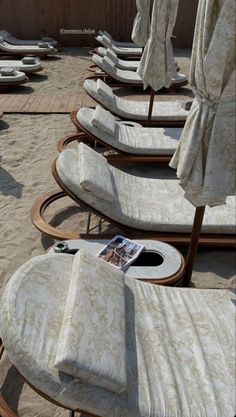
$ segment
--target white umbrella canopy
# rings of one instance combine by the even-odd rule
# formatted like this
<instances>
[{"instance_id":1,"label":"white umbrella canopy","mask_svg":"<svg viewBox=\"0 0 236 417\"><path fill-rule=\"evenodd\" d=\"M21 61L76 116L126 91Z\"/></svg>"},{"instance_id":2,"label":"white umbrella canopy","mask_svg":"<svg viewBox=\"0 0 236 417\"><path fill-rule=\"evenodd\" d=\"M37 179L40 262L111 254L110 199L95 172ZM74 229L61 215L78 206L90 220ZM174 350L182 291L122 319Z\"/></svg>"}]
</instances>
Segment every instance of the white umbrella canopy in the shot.
<instances>
[{"instance_id":1,"label":"white umbrella canopy","mask_svg":"<svg viewBox=\"0 0 236 417\"><path fill-rule=\"evenodd\" d=\"M177 16L179 0L154 0L152 15L150 36L145 48L137 71L143 80L144 88L151 87L155 92L163 87L169 88L172 83L172 78L176 76L176 71L171 40L171 38Z\"/></svg>"},{"instance_id":2,"label":"white umbrella canopy","mask_svg":"<svg viewBox=\"0 0 236 417\"><path fill-rule=\"evenodd\" d=\"M131 37L134 42L141 47L145 46L148 40L150 33L150 4L151 0L136 0L136 3L138 12L135 18Z\"/></svg>"},{"instance_id":3,"label":"white umbrella canopy","mask_svg":"<svg viewBox=\"0 0 236 417\"><path fill-rule=\"evenodd\" d=\"M234 0L199 0L199 5L196 24L190 71L190 84L195 94L195 99L193 103L181 137L180 143L171 161L170 166L177 169L177 176L180 180L181 185L185 191L185 196L191 203L197 207L208 205L213 206L224 204L227 196L235 195L235 56L234 52L235 30Z\"/></svg>"},{"instance_id":4,"label":"white umbrella canopy","mask_svg":"<svg viewBox=\"0 0 236 417\"><path fill-rule=\"evenodd\" d=\"M235 0L199 0L190 71L190 83L196 95L183 131L179 145L171 161L170 166L177 169L177 175L180 180L180 184L185 191L185 197L196 207L192 236L187 259L185 279L186 286L190 282L204 214L205 206L217 206L225 203L227 196L235 195L235 62L234 46L235 34Z\"/></svg>"}]
</instances>

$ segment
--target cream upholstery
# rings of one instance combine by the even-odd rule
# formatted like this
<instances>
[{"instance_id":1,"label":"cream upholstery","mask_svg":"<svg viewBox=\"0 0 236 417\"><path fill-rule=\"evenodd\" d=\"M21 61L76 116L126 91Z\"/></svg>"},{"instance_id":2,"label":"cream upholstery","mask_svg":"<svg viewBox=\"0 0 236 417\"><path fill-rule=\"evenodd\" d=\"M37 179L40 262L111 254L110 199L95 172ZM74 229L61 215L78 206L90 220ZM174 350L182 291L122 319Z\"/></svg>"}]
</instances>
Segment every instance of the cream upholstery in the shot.
<instances>
[{"instance_id":1,"label":"cream upholstery","mask_svg":"<svg viewBox=\"0 0 236 417\"><path fill-rule=\"evenodd\" d=\"M25 57L21 60L7 60L5 59L0 61L0 67L3 68L7 67L14 68L20 70L25 73L33 71L38 71L42 69L41 61L36 58L32 57Z\"/></svg>"},{"instance_id":2,"label":"cream upholstery","mask_svg":"<svg viewBox=\"0 0 236 417\"><path fill-rule=\"evenodd\" d=\"M98 66L99 68L118 81L125 83L134 83L132 84L142 85L143 83L142 79L139 74L135 71L122 70L116 67L114 62L109 59L108 56L106 56L102 58L98 55L94 54L92 58L94 64ZM171 84L176 85L177 85L186 81L186 76L182 74L176 73L175 78L174 76L171 80ZM169 84L168 87L170 86Z\"/></svg>"},{"instance_id":3,"label":"cream upholstery","mask_svg":"<svg viewBox=\"0 0 236 417\"><path fill-rule=\"evenodd\" d=\"M85 80L84 87L88 94L99 103L118 116L122 118L122 117L127 119L140 121L141 120L147 120L148 116L149 103L147 102L128 100L115 95L110 87L101 80L94 81L92 80ZM186 101L181 101L164 101L163 102L157 101L154 102L152 117L152 121L185 121L189 112L189 111L184 108Z\"/></svg>"},{"instance_id":4,"label":"cream upholstery","mask_svg":"<svg viewBox=\"0 0 236 417\"><path fill-rule=\"evenodd\" d=\"M105 47L108 48L112 49L117 55L130 56L138 56L142 54L142 48L136 47L118 46L114 45L111 39L109 39L106 35L100 36L100 35L96 37L96 40Z\"/></svg>"},{"instance_id":5,"label":"cream upholstery","mask_svg":"<svg viewBox=\"0 0 236 417\"><path fill-rule=\"evenodd\" d=\"M53 46L49 45L46 47L40 47L37 45L13 45L7 42L0 35L0 50L5 52L9 52L15 54L19 53L20 54L25 54L29 53L31 54L44 53L48 54L56 52L56 50Z\"/></svg>"},{"instance_id":6,"label":"cream upholstery","mask_svg":"<svg viewBox=\"0 0 236 417\"><path fill-rule=\"evenodd\" d=\"M113 188L112 181L109 168L107 161L103 156L92 151L92 149L82 143L78 144L78 162L77 167L78 173L80 180L80 186L86 193L90 193L100 199L102 199L110 203L112 203L114 199L114 193Z\"/></svg>"},{"instance_id":7,"label":"cream upholstery","mask_svg":"<svg viewBox=\"0 0 236 417\"><path fill-rule=\"evenodd\" d=\"M116 120L114 116L110 115L110 117L106 117L108 112L98 105L93 113L93 116L91 121L93 126L96 128L100 129L106 133L110 135L114 135L115 134L116 126Z\"/></svg>"},{"instance_id":8,"label":"cream upholstery","mask_svg":"<svg viewBox=\"0 0 236 417\"><path fill-rule=\"evenodd\" d=\"M137 48L137 46L134 42L130 42L118 41L113 38L109 32L105 31L102 31L100 29L98 35L100 36L104 36L110 40L113 44L119 47Z\"/></svg>"},{"instance_id":9,"label":"cream upholstery","mask_svg":"<svg viewBox=\"0 0 236 417\"><path fill-rule=\"evenodd\" d=\"M27 81L28 79L24 72L19 71L13 68L9 69L10 68L2 68L2 70L0 66L0 84L9 83L20 83L24 81Z\"/></svg>"},{"instance_id":10,"label":"cream upholstery","mask_svg":"<svg viewBox=\"0 0 236 417\"><path fill-rule=\"evenodd\" d=\"M125 296L124 273L104 261L98 259L81 249L74 257L68 292L60 332L58 348L56 356L55 367L88 383L119 393L125 390L127 381L126 374L125 321ZM95 334L87 330L89 328L94 328Z\"/></svg>"},{"instance_id":11,"label":"cream upholstery","mask_svg":"<svg viewBox=\"0 0 236 417\"><path fill-rule=\"evenodd\" d=\"M0 326L2 338L9 358L23 376L38 389L65 406L105 417L188 417L192 416L211 417L227 417L235 415L235 321L235 298L230 291L185 289L156 286L125 277L126 364L127 378L126 390L120 394L88 384L57 370L54 365L58 346L60 330L65 309L66 297L70 282L69 277L73 261L73 255L57 255L53 254L34 258L21 267L10 280L5 289L1 303ZM90 337L95 356L100 347L96 335L96 328L88 325L86 338ZM94 310L99 302L99 291L94 296ZM112 337L112 329L109 325L106 333ZM116 296L116 285L112 290L111 298Z\"/></svg>"},{"instance_id":12,"label":"cream upholstery","mask_svg":"<svg viewBox=\"0 0 236 417\"><path fill-rule=\"evenodd\" d=\"M182 132L182 128L146 128L136 123L128 122L118 122L110 112L103 110L104 114L103 123L98 126L94 125L95 110L87 108L81 108L76 115L81 127L94 136L101 139L102 141L118 150L131 154L150 155L172 155L176 148ZM112 130L108 133L107 129L108 124L112 126Z\"/></svg>"},{"instance_id":13,"label":"cream upholstery","mask_svg":"<svg viewBox=\"0 0 236 417\"><path fill-rule=\"evenodd\" d=\"M158 175L161 174L161 169L157 170L157 178L147 178L131 175L108 164L106 166L109 171L106 176L97 175L101 183L100 187L106 187L106 181L112 179L112 183L114 194L114 198L112 202L108 202L91 192L89 193L81 188L78 168L78 155L76 150L68 149L61 153L57 160L56 166L59 177L66 187L80 199L115 221L127 226L148 231L181 232L189 232L192 230L193 220L195 211L193 205L183 198L183 192L181 188L178 184L178 180L168 179L158 179ZM203 233L234 233L235 229L235 197L228 197L226 206L219 207L206 210L203 226ZM100 160L101 156L95 151L89 148L90 152L94 154L93 165L97 168L100 164ZM93 173L93 167L90 172ZM90 165L88 162L88 169Z\"/></svg>"},{"instance_id":14,"label":"cream upholstery","mask_svg":"<svg viewBox=\"0 0 236 417\"><path fill-rule=\"evenodd\" d=\"M22 45L37 46L39 42L44 41L50 44L50 45L55 46L57 45L57 41L52 38L48 37L45 37L40 40L23 40L15 38L12 34L5 30L0 30L0 36L2 36L5 41L13 45Z\"/></svg>"}]
</instances>

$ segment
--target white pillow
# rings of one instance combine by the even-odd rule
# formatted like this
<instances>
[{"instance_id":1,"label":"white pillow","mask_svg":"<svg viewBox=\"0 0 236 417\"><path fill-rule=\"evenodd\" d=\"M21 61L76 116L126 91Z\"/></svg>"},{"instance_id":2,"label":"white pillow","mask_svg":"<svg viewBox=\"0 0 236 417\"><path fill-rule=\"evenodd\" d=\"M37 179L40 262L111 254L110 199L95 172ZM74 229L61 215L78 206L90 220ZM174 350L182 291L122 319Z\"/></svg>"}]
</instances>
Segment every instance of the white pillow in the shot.
<instances>
[{"instance_id":1,"label":"white pillow","mask_svg":"<svg viewBox=\"0 0 236 417\"><path fill-rule=\"evenodd\" d=\"M82 250L74 256L73 264L60 332L57 352L55 362L55 367L64 372L87 382L114 392L119 393L125 390L127 382L126 369L126 348L125 325L125 294L124 273L104 261L98 259Z\"/></svg>"},{"instance_id":2,"label":"white pillow","mask_svg":"<svg viewBox=\"0 0 236 417\"><path fill-rule=\"evenodd\" d=\"M116 64L120 61L119 60L115 52L114 53L111 49L107 49L106 54L107 57L115 64Z\"/></svg>"},{"instance_id":3,"label":"white pillow","mask_svg":"<svg viewBox=\"0 0 236 417\"><path fill-rule=\"evenodd\" d=\"M36 58L32 57L23 57L21 61L23 62L21 63L28 65L26 64L30 65L38 63L37 62Z\"/></svg>"},{"instance_id":4,"label":"white pillow","mask_svg":"<svg viewBox=\"0 0 236 417\"><path fill-rule=\"evenodd\" d=\"M116 118L109 112L105 110L102 106L98 105L95 110L93 116L92 120L92 124L97 128L107 133L112 136L114 136L116 127Z\"/></svg>"},{"instance_id":5,"label":"white pillow","mask_svg":"<svg viewBox=\"0 0 236 417\"><path fill-rule=\"evenodd\" d=\"M104 34L103 34L102 38L104 45L108 48L112 48L112 43L110 38Z\"/></svg>"},{"instance_id":6,"label":"white pillow","mask_svg":"<svg viewBox=\"0 0 236 417\"><path fill-rule=\"evenodd\" d=\"M16 76L17 74L17 73L16 69L12 68L0 68L0 74L3 76Z\"/></svg>"},{"instance_id":7,"label":"white pillow","mask_svg":"<svg viewBox=\"0 0 236 417\"><path fill-rule=\"evenodd\" d=\"M38 45L39 48L49 48L50 47L49 43L45 42L39 42Z\"/></svg>"},{"instance_id":8,"label":"white pillow","mask_svg":"<svg viewBox=\"0 0 236 417\"><path fill-rule=\"evenodd\" d=\"M92 149L88 146L82 143L78 144L78 164L80 184L81 187L84 191L93 193L96 198L102 199L108 202L113 202L115 197L112 182L110 170L106 158L101 155Z\"/></svg>"},{"instance_id":9,"label":"white pillow","mask_svg":"<svg viewBox=\"0 0 236 417\"><path fill-rule=\"evenodd\" d=\"M102 58L102 62L105 68L106 68L112 72L113 74L115 67L115 63L110 60L107 56L105 56Z\"/></svg>"},{"instance_id":10,"label":"white pillow","mask_svg":"<svg viewBox=\"0 0 236 417\"><path fill-rule=\"evenodd\" d=\"M97 82L97 93L100 95L107 101L112 105L113 105L114 99L114 94L111 88L105 83L102 80L98 79Z\"/></svg>"}]
</instances>

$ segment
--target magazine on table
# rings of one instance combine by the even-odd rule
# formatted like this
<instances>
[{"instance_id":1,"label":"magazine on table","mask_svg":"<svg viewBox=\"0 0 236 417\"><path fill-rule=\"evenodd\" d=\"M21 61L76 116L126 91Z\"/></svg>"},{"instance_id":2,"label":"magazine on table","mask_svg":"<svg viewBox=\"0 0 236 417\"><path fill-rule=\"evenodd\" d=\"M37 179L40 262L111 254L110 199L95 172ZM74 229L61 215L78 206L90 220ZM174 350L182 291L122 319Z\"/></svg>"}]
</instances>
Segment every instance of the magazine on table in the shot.
<instances>
[{"instance_id":1,"label":"magazine on table","mask_svg":"<svg viewBox=\"0 0 236 417\"><path fill-rule=\"evenodd\" d=\"M140 254L144 250L144 246L136 242L130 240L122 236L117 235L98 253L97 257L109 263L115 267L124 270L135 261Z\"/></svg>"}]
</instances>

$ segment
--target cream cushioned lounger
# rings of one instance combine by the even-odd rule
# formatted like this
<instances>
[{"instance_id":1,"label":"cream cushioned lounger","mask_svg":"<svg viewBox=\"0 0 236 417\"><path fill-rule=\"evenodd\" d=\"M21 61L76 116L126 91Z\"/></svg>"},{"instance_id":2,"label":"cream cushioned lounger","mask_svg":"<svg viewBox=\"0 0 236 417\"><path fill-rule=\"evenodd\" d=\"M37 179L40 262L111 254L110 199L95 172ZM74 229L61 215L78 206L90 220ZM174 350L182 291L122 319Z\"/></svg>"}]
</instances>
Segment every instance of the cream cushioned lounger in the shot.
<instances>
[{"instance_id":1,"label":"cream cushioned lounger","mask_svg":"<svg viewBox=\"0 0 236 417\"><path fill-rule=\"evenodd\" d=\"M103 36L109 39L115 45L119 47L125 47L138 48L138 45L133 42L122 42L114 40L109 32L100 30L98 34L98 36Z\"/></svg>"},{"instance_id":2,"label":"cream cushioned lounger","mask_svg":"<svg viewBox=\"0 0 236 417\"><path fill-rule=\"evenodd\" d=\"M41 71L43 68L39 59L34 57L24 57L23 59L19 60L0 60L0 67L3 68L7 67L10 68L15 68L22 71L26 73L30 73L37 72Z\"/></svg>"},{"instance_id":3,"label":"cream cushioned lounger","mask_svg":"<svg viewBox=\"0 0 236 417\"><path fill-rule=\"evenodd\" d=\"M99 106L97 106L96 110L85 108L80 109L77 114L77 119L82 129L83 129L109 146L116 148L117 150L131 154L150 155L172 155L175 151L182 132L182 128L146 128L136 123L135 124L117 121L113 115ZM100 118L101 120L100 124L96 126L96 121ZM111 129L108 133L107 126L111 125Z\"/></svg>"},{"instance_id":4,"label":"cream cushioned lounger","mask_svg":"<svg viewBox=\"0 0 236 417\"><path fill-rule=\"evenodd\" d=\"M42 39L38 40L25 40L19 39L15 37L9 32L5 30L0 30L0 36L2 36L5 41L13 45L31 45L29 46L36 45L36 46L41 42L46 42L53 46L56 46L58 42L54 39L49 37L43 37Z\"/></svg>"},{"instance_id":5,"label":"cream cushioned lounger","mask_svg":"<svg viewBox=\"0 0 236 417\"><path fill-rule=\"evenodd\" d=\"M19 71L13 68L1 68L0 66L0 86L6 84L10 85L11 84L18 85L26 82L27 80L28 82L28 77L26 76L24 72Z\"/></svg>"},{"instance_id":6,"label":"cream cushioned lounger","mask_svg":"<svg viewBox=\"0 0 236 417\"><path fill-rule=\"evenodd\" d=\"M20 55L45 55L55 53L57 50L52 46L46 43L43 43L36 46L32 45L13 45L9 43L7 43L0 35L0 52L3 53L13 54Z\"/></svg>"},{"instance_id":7,"label":"cream cushioned lounger","mask_svg":"<svg viewBox=\"0 0 236 417\"><path fill-rule=\"evenodd\" d=\"M1 334L9 359L31 386L63 407L102 417L233 417L235 413L235 298L232 292L225 290L205 290L164 287L152 285L128 278L120 271L80 250L75 256L62 254L44 255L32 259L18 269L5 287L1 304L0 324Z\"/></svg>"},{"instance_id":8,"label":"cream cushioned lounger","mask_svg":"<svg viewBox=\"0 0 236 417\"><path fill-rule=\"evenodd\" d=\"M143 82L142 79L136 71L123 70L116 67L114 62L107 56L102 58L97 54L93 54L92 59L93 63L98 66L98 67L112 78L120 83L129 84L140 86L143 86ZM176 76L172 80L172 86L182 85L187 82L186 76L182 74L176 73Z\"/></svg>"},{"instance_id":9,"label":"cream cushioned lounger","mask_svg":"<svg viewBox=\"0 0 236 417\"><path fill-rule=\"evenodd\" d=\"M110 86L109 86L101 80L94 81L92 80L85 80L84 87L87 93L97 102L117 116L129 120L144 121L148 119L149 102L129 100L116 96ZM190 102L177 100L175 101L155 101L153 106L152 121L155 122L162 121L167 122L171 121L176 122L185 122L189 113L189 111L185 109L185 105Z\"/></svg>"},{"instance_id":10,"label":"cream cushioned lounger","mask_svg":"<svg viewBox=\"0 0 236 417\"><path fill-rule=\"evenodd\" d=\"M56 164L57 174L60 180L65 186L69 190L84 203L92 207L100 213L104 214L112 220L127 226L146 231L173 232L187 233L192 230L194 214L194 207L183 197L184 193L178 183L178 180L169 179L145 178L129 174L109 164L105 158L103 158L106 162L106 175L98 175L98 168L101 164L100 160L101 156L95 151L84 144L80 143L77 149L68 149L62 152L57 159ZM227 204L223 206L211 208L207 208L205 213L202 231L204 233L224 233L233 234L235 231L235 197L227 197ZM91 192L86 191L81 185L81 174L85 171L92 178L100 181L100 187L106 189L106 181L112 182L113 190L113 201L109 202ZM78 164L79 154L86 151L88 155L84 160L84 165Z\"/></svg>"},{"instance_id":11,"label":"cream cushioned lounger","mask_svg":"<svg viewBox=\"0 0 236 417\"><path fill-rule=\"evenodd\" d=\"M118 46L113 44L110 38L105 35L100 36L100 35L95 38L100 44L102 44L104 47L112 49L118 56L141 56L142 54L142 48L135 46Z\"/></svg>"}]
</instances>

